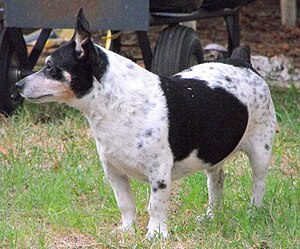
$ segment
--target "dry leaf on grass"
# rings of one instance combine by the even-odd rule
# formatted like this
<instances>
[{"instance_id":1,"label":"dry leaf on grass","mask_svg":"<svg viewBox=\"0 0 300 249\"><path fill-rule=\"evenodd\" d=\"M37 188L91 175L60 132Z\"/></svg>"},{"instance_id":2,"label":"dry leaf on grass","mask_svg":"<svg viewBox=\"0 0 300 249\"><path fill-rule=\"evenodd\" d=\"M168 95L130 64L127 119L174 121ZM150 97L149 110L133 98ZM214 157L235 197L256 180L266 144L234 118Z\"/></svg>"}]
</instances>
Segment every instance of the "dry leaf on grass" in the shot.
<instances>
[{"instance_id":1,"label":"dry leaf on grass","mask_svg":"<svg viewBox=\"0 0 300 249\"><path fill-rule=\"evenodd\" d=\"M8 150L4 148L4 147L0 145L0 153L4 155L8 156L9 154Z\"/></svg>"}]
</instances>

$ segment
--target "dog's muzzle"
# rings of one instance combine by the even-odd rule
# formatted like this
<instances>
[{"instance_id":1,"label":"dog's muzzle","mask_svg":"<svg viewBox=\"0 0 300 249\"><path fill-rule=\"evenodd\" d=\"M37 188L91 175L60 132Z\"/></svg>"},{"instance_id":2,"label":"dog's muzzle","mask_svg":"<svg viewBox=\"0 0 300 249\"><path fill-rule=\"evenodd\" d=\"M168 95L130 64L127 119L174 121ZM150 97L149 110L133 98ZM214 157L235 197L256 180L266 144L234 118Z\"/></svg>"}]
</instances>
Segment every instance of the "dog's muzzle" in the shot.
<instances>
[{"instance_id":1,"label":"dog's muzzle","mask_svg":"<svg viewBox=\"0 0 300 249\"><path fill-rule=\"evenodd\" d=\"M18 90L21 91L23 88L25 84L25 79L23 79L17 82L16 83L15 85Z\"/></svg>"}]
</instances>

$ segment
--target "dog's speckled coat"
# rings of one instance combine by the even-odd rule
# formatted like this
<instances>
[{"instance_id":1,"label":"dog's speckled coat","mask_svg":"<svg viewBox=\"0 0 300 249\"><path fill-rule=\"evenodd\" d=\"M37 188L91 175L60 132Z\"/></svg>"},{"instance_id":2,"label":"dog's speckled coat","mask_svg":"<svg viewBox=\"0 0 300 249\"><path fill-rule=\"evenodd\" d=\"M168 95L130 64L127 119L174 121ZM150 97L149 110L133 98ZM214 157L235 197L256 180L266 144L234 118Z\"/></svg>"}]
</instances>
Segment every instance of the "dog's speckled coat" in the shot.
<instances>
[{"instance_id":1,"label":"dog's speckled coat","mask_svg":"<svg viewBox=\"0 0 300 249\"><path fill-rule=\"evenodd\" d=\"M149 208L150 218L147 235L149 239L159 233L167 238L167 213L172 181L200 170L205 170L208 178L209 201L208 216L212 216L212 207L220 202L223 187L224 175L222 167L223 161L234 152L241 150L248 154L253 170L253 193L250 202L258 207L262 202L265 189L265 178L270 160L276 123L275 113L269 89L265 81L248 64L247 52L245 57L241 48L241 61L234 57L223 63L206 63L192 67L172 77L160 77L149 72L127 59L93 44L88 31L88 23L80 10L74 37L70 42L62 46L46 59L46 66L40 71L18 82L17 86L24 97L35 102L64 102L82 111L89 123L96 141L97 148L106 176L112 187L122 215L122 229L132 229L136 213L134 202L129 182L130 178L149 182L151 189Z\"/></svg>"}]
</instances>

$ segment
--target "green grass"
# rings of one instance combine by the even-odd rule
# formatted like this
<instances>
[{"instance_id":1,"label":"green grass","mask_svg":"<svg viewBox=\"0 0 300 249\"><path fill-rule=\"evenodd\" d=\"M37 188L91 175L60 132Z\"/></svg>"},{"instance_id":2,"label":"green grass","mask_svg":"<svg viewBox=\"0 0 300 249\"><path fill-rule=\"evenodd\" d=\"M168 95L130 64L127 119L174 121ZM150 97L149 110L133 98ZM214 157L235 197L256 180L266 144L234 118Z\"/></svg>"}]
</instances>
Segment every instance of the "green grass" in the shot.
<instances>
[{"instance_id":1,"label":"green grass","mask_svg":"<svg viewBox=\"0 0 300 249\"><path fill-rule=\"evenodd\" d=\"M120 214L115 202L111 188L104 178L95 145L86 122L78 112L65 106L53 104L37 105L26 103L9 119L1 119L0 128L0 248L159 248L300 248L300 195L299 176L300 154L300 94L294 87L286 90L272 89L273 99L276 107L279 129L275 143L272 164L267 181L267 189L263 207L249 212L249 199L251 191L251 170L247 159L242 153L230 158L225 168L226 176L223 204L223 209L216 213L215 221L200 224L196 222L196 216L204 213L207 200L206 178L201 172L175 183L170 206L169 224L170 238L166 241L148 242L145 237L148 215L146 209L148 201L149 191L147 184L132 181L138 210L137 223L137 232L133 234L112 233L120 223Z\"/></svg>"}]
</instances>

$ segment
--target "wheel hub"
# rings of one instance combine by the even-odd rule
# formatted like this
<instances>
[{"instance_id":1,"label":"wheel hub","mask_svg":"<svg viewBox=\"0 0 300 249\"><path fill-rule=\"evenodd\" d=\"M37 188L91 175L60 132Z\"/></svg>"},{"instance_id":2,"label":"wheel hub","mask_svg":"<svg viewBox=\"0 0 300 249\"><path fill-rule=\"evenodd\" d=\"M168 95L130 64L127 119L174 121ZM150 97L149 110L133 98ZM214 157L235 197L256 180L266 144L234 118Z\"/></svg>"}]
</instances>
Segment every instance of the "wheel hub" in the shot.
<instances>
[{"instance_id":1,"label":"wheel hub","mask_svg":"<svg viewBox=\"0 0 300 249\"><path fill-rule=\"evenodd\" d=\"M21 97L18 92L15 86L15 83L20 80L21 80L21 73L19 61L18 61L16 52L14 50L9 57L10 58L8 64L9 65L7 73L7 80L9 83L9 89L10 97L14 100L16 100Z\"/></svg>"}]
</instances>

